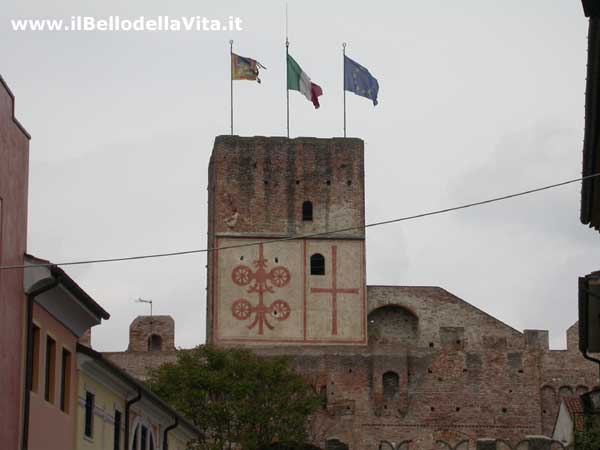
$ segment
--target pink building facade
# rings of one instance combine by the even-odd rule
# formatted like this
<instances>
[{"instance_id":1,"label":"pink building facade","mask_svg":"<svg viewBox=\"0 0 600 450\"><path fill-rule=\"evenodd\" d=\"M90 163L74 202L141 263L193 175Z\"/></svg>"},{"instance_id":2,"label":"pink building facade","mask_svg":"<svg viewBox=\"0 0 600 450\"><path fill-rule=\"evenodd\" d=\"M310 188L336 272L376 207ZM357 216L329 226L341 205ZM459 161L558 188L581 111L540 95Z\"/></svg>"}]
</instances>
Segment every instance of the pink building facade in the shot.
<instances>
[{"instance_id":1,"label":"pink building facade","mask_svg":"<svg viewBox=\"0 0 600 450\"><path fill-rule=\"evenodd\" d=\"M68 450L76 448L76 422L78 391L77 352L77 341L88 332L90 328L109 318L109 314L99 305L72 279L60 268L53 266L47 261L26 255L24 264L31 267L25 268L24 285L28 305L25 326L27 333L26 381L24 407L23 450Z\"/></svg>"},{"instance_id":2,"label":"pink building facade","mask_svg":"<svg viewBox=\"0 0 600 450\"><path fill-rule=\"evenodd\" d=\"M27 199L28 191L29 135L16 119L14 113L14 96L0 75L0 266L23 265L27 235ZM2 270L0 274L0 370L2 382L0 384L0 441L5 449L18 449L21 435L23 399L25 339L25 314L26 304L23 288L23 270Z\"/></svg>"}]
</instances>

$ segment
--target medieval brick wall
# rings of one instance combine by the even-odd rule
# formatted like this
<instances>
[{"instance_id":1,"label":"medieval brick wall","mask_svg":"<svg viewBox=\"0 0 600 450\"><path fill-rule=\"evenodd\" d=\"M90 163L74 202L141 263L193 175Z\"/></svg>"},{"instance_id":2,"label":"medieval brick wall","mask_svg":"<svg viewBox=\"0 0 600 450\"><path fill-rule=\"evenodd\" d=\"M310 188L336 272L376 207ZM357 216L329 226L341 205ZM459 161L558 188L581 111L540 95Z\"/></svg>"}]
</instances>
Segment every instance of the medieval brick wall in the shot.
<instances>
[{"instance_id":1,"label":"medieval brick wall","mask_svg":"<svg viewBox=\"0 0 600 450\"><path fill-rule=\"evenodd\" d=\"M574 345L577 341L577 325L568 330L569 347L565 350L548 350L548 331L531 330L521 333L494 319L443 289L431 287L376 287L368 288L370 316L368 326L377 328L377 339L370 339L368 346L328 346L324 347L270 346L252 347L263 356L288 355L293 366L326 400L310 435L323 447L326 440L336 439L348 445L350 449L376 449L382 441L397 443L411 441L402 447L413 450L433 450L438 439L455 445L467 438L474 448L476 438L495 438L504 440L514 445L529 435L550 435L557 415L560 396L589 389L599 383L597 366L583 359ZM151 352L147 350L105 353L108 358L137 378L145 380L149 369L177 360L175 351ZM403 316L389 306L406 310ZM385 315L391 311L392 318L387 322Z\"/></svg>"},{"instance_id":2,"label":"medieval brick wall","mask_svg":"<svg viewBox=\"0 0 600 450\"><path fill-rule=\"evenodd\" d=\"M176 362L175 335L175 325L172 316L138 316L131 324L129 330L129 343L126 352L105 352L104 356L140 380L146 380L149 370L156 368L165 363Z\"/></svg>"},{"instance_id":3,"label":"medieval brick wall","mask_svg":"<svg viewBox=\"0 0 600 450\"><path fill-rule=\"evenodd\" d=\"M154 351L158 352L165 351L172 351L175 349L174 342L175 337L174 328L174 321L171 316L138 316L131 324L129 330L129 341L128 352L139 352Z\"/></svg>"},{"instance_id":4,"label":"medieval brick wall","mask_svg":"<svg viewBox=\"0 0 600 450\"><path fill-rule=\"evenodd\" d=\"M411 441L410 449L432 449L438 439L456 444L465 439L473 442L479 438L499 438L515 444L529 435L550 435L558 410L559 396L593 387L599 382L597 367L583 358L576 348L577 325L568 330L568 350L548 350L548 331L529 330L521 333L442 289L433 287L368 286L368 310L369 344L367 348L329 348L263 347L254 350L263 355L285 354L290 356L296 369L327 399L327 406L321 413L321 427L327 429L326 438L348 443L351 449L378 448L380 441L396 442ZM385 389L390 380L397 380L395 387ZM552 389L557 393L548 400L548 389Z\"/></svg>"},{"instance_id":5,"label":"medieval brick wall","mask_svg":"<svg viewBox=\"0 0 600 450\"><path fill-rule=\"evenodd\" d=\"M222 345L250 345L268 341L271 345L293 343L300 345L345 344L366 344L364 220L364 181L363 142L358 139L333 139L218 136L215 141L209 167L209 182L208 247L218 249L211 253L208 268L207 293L207 342ZM335 233L256 246L238 247L259 241L343 230ZM313 256L323 257L325 270L320 276L312 273Z\"/></svg>"},{"instance_id":6,"label":"medieval brick wall","mask_svg":"<svg viewBox=\"0 0 600 450\"><path fill-rule=\"evenodd\" d=\"M529 435L550 435L558 409L559 397L589 389L599 383L597 367L577 353L577 326L569 328L567 350L548 350L548 331L530 330L520 332L439 287L366 286L364 275L364 231L364 208L363 142L356 139L281 138L222 136L216 138L209 169L208 247L235 247L226 251L212 251L208 259L207 304L207 340L208 344L247 346L262 356L287 355L293 365L325 400L310 432L315 443L326 448L326 441L351 450L377 449L382 441L392 443L397 450L431 450L439 439L454 446L466 439L473 445L477 438L499 438L514 445ZM174 359L175 352L147 352L147 318L133 323L128 352L107 354L109 358L141 379L149 368ZM244 247L239 244L339 229L352 228L341 233ZM320 246L318 251L329 258L325 260L325 275L310 273L308 263L311 246ZM334 316L341 331L345 320L359 320L347 328L361 339L351 342L335 341ZM303 220L303 202L312 201L313 220ZM317 345L308 338L307 330L316 328L322 341ZM274 308L275 298L284 302L289 309ZM334 246L344 264L334 264ZM279 275L275 276L277 266L286 268ZM337 297L331 291L342 288ZM367 291L359 296L359 286ZM227 320L218 317L219 313L227 315Z\"/></svg>"}]
</instances>

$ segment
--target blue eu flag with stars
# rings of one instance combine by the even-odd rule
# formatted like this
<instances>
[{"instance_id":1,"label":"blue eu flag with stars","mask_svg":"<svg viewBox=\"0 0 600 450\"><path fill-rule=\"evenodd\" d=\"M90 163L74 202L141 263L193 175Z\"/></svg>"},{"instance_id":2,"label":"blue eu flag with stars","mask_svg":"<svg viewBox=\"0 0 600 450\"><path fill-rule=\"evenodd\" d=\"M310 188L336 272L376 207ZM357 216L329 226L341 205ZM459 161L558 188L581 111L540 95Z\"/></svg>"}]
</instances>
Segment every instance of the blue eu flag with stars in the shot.
<instances>
[{"instance_id":1,"label":"blue eu flag with stars","mask_svg":"<svg viewBox=\"0 0 600 450\"><path fill-rule=\"evenodd\" d=\"M377 79L373 77L367 69L351 59L344 55L344 89L358 95L372 100L374 105L378 104L377 98L379 89L379 85Z\"/></svg>"}]
</instances>

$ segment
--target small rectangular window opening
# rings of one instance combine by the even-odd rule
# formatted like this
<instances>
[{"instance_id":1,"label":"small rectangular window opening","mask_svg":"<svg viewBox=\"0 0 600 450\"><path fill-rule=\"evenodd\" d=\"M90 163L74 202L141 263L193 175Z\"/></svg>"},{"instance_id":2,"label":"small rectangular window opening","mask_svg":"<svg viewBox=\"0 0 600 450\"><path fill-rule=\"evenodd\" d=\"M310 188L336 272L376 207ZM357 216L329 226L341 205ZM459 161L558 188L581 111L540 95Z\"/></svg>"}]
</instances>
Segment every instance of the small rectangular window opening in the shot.
<instances>
[{"instance_id":1,"label":"small rectangular window opening","mask_svg":"<svg viewBox=\"0 0 600 450\"><path fill-rule=\"evenodd\" d=\"M39 384L39 380L40 360L39 362L40 354L40 330L38 326L33 325L33 352L32 359L33 357L32 372L32 379L31 390L34 392L38 392Z\"/></svg>"},{"instance_id":2,"label":"small rectangular window opening","mask_svg":"<svg viewBox=\"0 0 600 450\"><path fill-rule=\"evenodd\" d=\"M93 423L95 403L95 395L88 391L86 391L85 406L85 417L84 432L86 437L91 438L93 437Z\"/></svg>"},{"instance_id":3,"label":"small rectangular window opening","mask_svg":"<svg viewBox=\"0 0 600 450\"><path fill-rule=\"evenodd\" d=\"M115 410L114 419L114 447L113 445L114 450L120 450L121 432L121 422L122 418L121 413L119 410Z\"/></svg>"},{"instance_id":4,"label":"small rectangular window opening","mask_svg":"<svg viewBox=\"0 0 600 450\"><path fill-rule=\"evenodd\" d=\"M55 397L55 380L56 358L56 342L49 336L47 336L46 345L45 372L45 400L51 403L54 403Z\"/></svg>"},{"instance_id":5,"label":"small rectangular window opening","mask_svg":"<svg viewBox=\"0 0 600 450\"><path fill-rule=\"evenodd\" d=\"M309 201L305 201L302 206L302 220L305 221L313 221L313 206L311 202Z\"/></svg>"},{"instance_id":6,"label":"small rectangular window opening","mask_svg":"<svg viewBox=\"0 0 600 450\"><path fill-rule=\"evenodd\" d=\"M63 348L62 355L61 378L61 388L60 407L63 412L69 413L70 395L71 373L71 353L67 350Z\"/></svg>"}]
</instances>

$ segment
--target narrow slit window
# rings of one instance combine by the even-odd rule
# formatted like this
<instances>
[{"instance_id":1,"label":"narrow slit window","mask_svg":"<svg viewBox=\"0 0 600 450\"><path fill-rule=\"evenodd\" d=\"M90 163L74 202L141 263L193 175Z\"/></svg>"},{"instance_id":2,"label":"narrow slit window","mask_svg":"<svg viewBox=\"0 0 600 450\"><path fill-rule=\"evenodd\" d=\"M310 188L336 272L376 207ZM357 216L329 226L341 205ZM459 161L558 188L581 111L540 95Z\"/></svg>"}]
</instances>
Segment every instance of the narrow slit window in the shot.
<instances>
[{"instance_id":1,"label":"narrow slit window","mask_svg":"<svg viewBox=\"0 0 600 450\"><path fill-rule=\"evenodd\" d=\"M120 450L121 434L121 426L122 418L121 413L120 411L115 409L114 420L114 447L113 445L114 450Z\"/></svg>"},{"instance_id":2,"label":"narrow slit window","mask_svg":"<svg viewBox=\"0 0 600 450\"><path fill-rule=\"evenodd\" d=\"M46 342L45 375L45 400L51 403L54 403L55 395L55 377L56 355L56 342L52 338L48 336Z\"/></svg>"},{"instance_id":3,"label":"narrow slit window","mask_svg":"<svg viewBox=\"0 0 600 450\"><path fill-rule=\"evenodd\" d=\"M383 392L383 396L386 401L393 400L399 391L399 375L395 372L389 371L384 373L382 377Z\"/></svg>"},{"instance_id":4,"label":"narrow slit window","mask_svg":"<svg viewBox=\"0 0 600 450\"><path fill-rule=\"evenodd\" d=\"M69 413L70 397L71 371L71 353L67 350L63 348L62 355L61 378L61 388L60 407L62 411L68 414Z\"/></svg>"},{"instance_id":5,"label":"narrow slit window","mask_svg":"<svg viewBox=\"0 0 600 450\"><path fill-rule=\"evenodd\" d=\"M34 392L38 392L39 380L40 360L39 362L40 354L40 330L38 326L33 325L33 352L32 359L33 357L32 372L32 379L31 390Z\"/></svg>"},{"instance_id":6,"label":"narrow slit window","mask_svg":"<svg viewBox=\"0 0 600 450\"><path fill-rule=\"evenodd\" d=\"M93 424L95 401L95 395L88 391L86 391L85 406L85 417L84 432L85 436L89 438L93 438Z\"/></svg>"},{"instance_id":7,"label":"narrow slit window","mask_svg":"<svg viewBox=\"0 0 600 450\"><path fill-rule=\"evenodd\" d=\"M323 255L317 253L310 256L310 275L325 275L325 259Z\"/></svg>"},{"instance_id":8,"label":"narrow slit window","mask_svg":"<svg viewBox=\"0 0 600 450\"><path fill-rule=\"evenodd\" d=\"M302 211L302 220L305 221L312 222L313 220L313 207L312 202L308 201L303 202Z\"/></svg>"}]
</instances>

